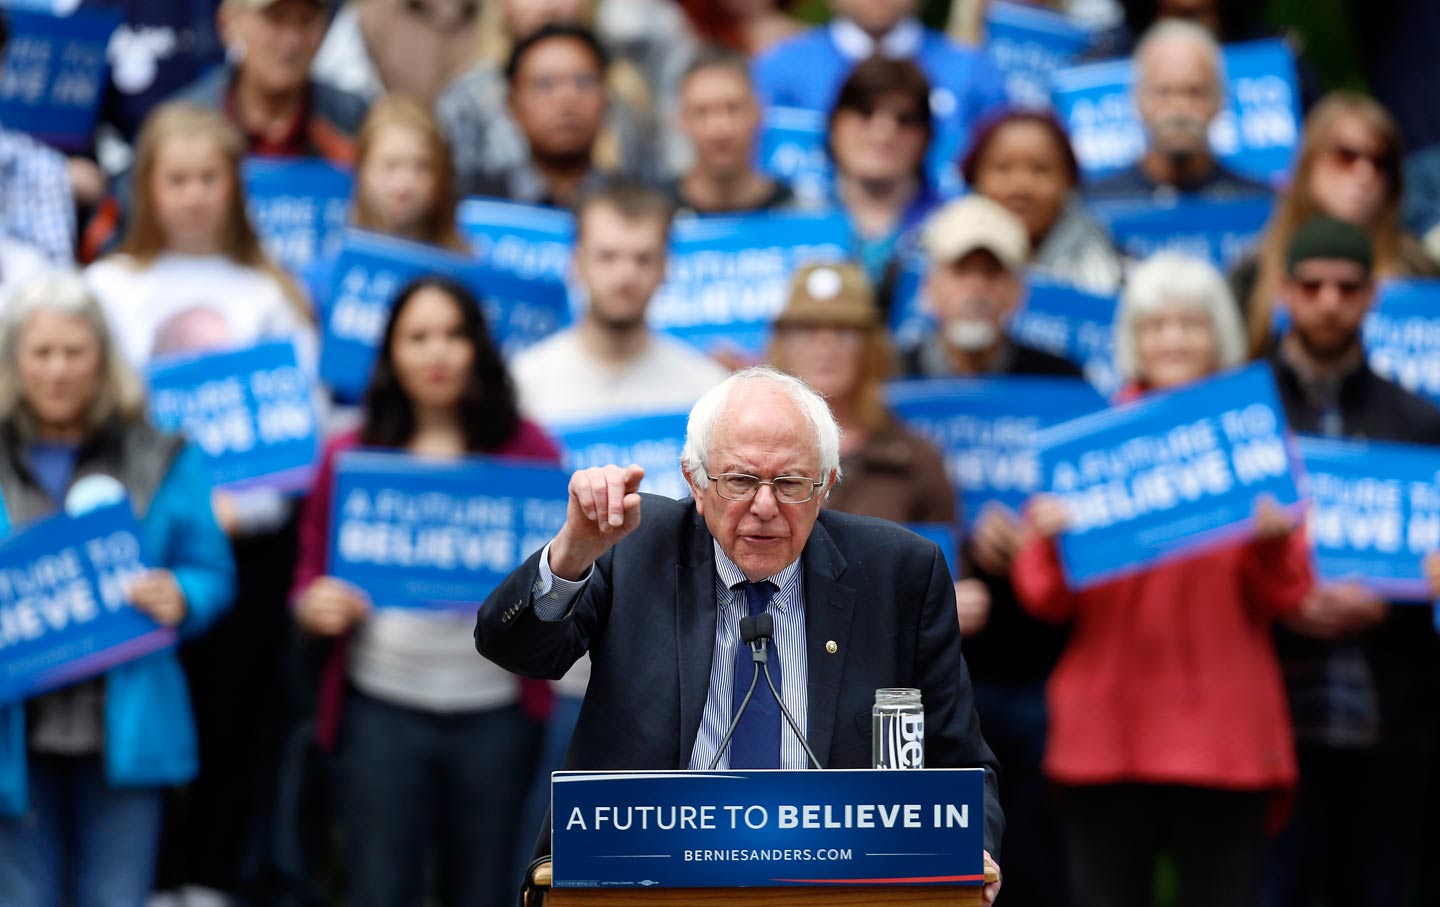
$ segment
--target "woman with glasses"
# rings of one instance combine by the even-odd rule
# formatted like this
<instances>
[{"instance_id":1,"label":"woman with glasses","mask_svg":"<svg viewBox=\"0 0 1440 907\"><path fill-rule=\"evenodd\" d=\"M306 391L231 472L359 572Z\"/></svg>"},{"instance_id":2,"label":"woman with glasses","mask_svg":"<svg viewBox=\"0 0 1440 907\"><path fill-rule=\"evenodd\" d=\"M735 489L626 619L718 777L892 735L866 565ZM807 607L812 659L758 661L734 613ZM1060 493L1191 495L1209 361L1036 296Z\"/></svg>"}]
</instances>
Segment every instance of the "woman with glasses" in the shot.
<instances>
[{"instance_id":1,"label":"woman with glasses","mask_svg":"<svg viewBox=\"0 0 1440 907\"><path fill-rule=\"evenodd\" d=\"M1318 213L1363 227L1371 235L1375 250L1376 277L1440 277L1440 269L1402 224L1401 203L1404 192L1403 167L1404 150L1398 126L1388 112L1372 98L1350 91L1337 91L1320 100L1307 117L1293 181L1276 206L1255 253L1240 262L1230 279L1245 312L1252 356L1259 356L1271 344L1276 295L1285 272L1285 252L1296 229Z\"/></svg>"},{"instance_id":2,"label":"woman with glasses","mask_svg":"<svg viewBox=\"0 0 1440 907\"><path fill-rule=\"evenodd\" d=\"M829 119L829 151L834 167L834 197L852 226L854 257L860 262L884 309L888 307L903 254L911 244L919 226L940 201L925 175L925 158L934 130L930 105L931 85L915 63L874 56L859 64L843 84Z\"/></svg>"},{"instance_id":3,"label":"woman with glasses","mask_svg":"<svg viewBox=\"0 0 1440 907\"><path fill-rule=\"evenodd\" d=\"M1298 775L1290 717L1271 630L1275 620L1297 614L1312 582L1306 541L1294 518L1265 498L1256 499L1250 532L1230 544L1078 590L1068 583L1055 540L1070 521L1063 500L1042 494L1026 506L1026 536L1010 573L1021 605L1040 619L1071 624L1070 638L1046 688L1050 722L1043 769L1058 793L1074 907L1147 907L1152 904L1156 856L1167 851L1175 861L1180 903L1258 907L1267 863L1267 834L1293 794ZM1116 364L1131 383L1122 400L1184 387L1244 361L1245 335L1223 277L1206 262L1167 251L1137 266L1123 294L1115 326Z\"/></svg>"}]
</instances>

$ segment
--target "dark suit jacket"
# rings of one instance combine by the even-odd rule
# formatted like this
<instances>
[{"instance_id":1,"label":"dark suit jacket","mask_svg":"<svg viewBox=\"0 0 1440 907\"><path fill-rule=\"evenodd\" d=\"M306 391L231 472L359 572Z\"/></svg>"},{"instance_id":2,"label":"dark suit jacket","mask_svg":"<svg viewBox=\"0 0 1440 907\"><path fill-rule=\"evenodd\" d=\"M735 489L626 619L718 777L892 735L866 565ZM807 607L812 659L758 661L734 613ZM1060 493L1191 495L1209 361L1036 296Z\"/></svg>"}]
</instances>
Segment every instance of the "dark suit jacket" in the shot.
<instances>
[{"instance_id":1,"label":"dark suit jacket","mask_svg":"<svg viewBox=\"0 0 1440 907\"><path fill-rule=\"evenodd\" d=\"M541 622L529 605L538 570L538 552L504 581L480 608L476 631L477 649L488 658L523 677L558 679L588 649L592 658L592 676L564 767L576 770L687 769L707 697L717 618L713 538L692 502L643 495L641 526L601 557L565 620ZM986 847L997 855L1004 821L998 802L997 761L982 737L961 647L951 579L938 547L894 523L823 509L802 554L809 677L808 739L824 767L867 768L871 765L871 712L877 687L919 687L926 715L926 764L930 767L983 767L986 771Z\"/></svg>"}]
</instances>

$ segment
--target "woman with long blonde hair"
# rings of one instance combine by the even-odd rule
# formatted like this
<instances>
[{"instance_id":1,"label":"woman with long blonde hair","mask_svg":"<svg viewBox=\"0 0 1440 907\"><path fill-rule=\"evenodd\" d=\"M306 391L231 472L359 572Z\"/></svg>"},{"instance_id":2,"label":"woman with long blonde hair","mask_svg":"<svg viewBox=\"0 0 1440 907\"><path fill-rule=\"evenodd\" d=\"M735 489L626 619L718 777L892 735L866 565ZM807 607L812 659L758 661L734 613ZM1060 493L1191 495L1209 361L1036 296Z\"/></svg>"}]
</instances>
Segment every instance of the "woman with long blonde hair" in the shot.
<instances>
[{"instance_id":1,"label":"woman with long blonde hair","mask_svg":"<svg viewBox=\"0 0 1440 907\"><path fill-rule=\"evenodd\" d=\"M465 248L455 226L456 201L453 185L450 148L434 117L420 103L404 95L387 95L372 106L358 135L352 222L355 226L411 240L457 250Z\"/></svg>"},{"instance_id":2,"label":"woman with long blonde hair","mask_svg":"<svg viewBox=\"0 0 1440 907\"><path fill-rule=\"evenodd\" d=\"M1307 118L1292 183L1277 204L1256 252L1237 266L1231 281L1245 312L1252 356L1260 356L1271 343L1276 293L1285 273L1285 252L1295 229L1319 213L1364 227L1374 242L1377 277L1435 276L1440 270L1414 237L1405 231L1401 215L1404 149L1400 131L1392 116L1374 99L1351 90L1330 93L1312 108Z\"/></svg>"}]
</instances>

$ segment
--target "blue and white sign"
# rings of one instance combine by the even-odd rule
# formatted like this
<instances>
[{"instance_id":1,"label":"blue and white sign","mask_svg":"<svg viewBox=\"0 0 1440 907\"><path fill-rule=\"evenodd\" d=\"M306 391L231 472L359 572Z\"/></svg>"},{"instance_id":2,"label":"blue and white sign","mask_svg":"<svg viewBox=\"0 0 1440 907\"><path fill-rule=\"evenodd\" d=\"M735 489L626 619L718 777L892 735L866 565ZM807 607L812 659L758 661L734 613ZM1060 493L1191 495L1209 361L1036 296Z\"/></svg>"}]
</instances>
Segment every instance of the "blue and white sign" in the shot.
<instances>
[{"instance_id":1,"label":"blue and white sign","mask_svg":"<svg viewBox=\"0 0 1440 907\"><path fill-rule=\"evenodd\" d=\"M1299 444L1314 501L1306 523L1318 574L1326 582L1356 581L1391 599L1429 603L1431 594L1421 566L1426 555L1440 549L1440 448L1416 445L1300 437Z\"/></svg>"},{"instance_id":2,"label":"blue and white sign","mask_svg":"<svg viewBox=\"0 0 1440 907\"><path fill-rule=\"evenodd\" d=\"M416 277L433 274L444 275L469 286L482 301L492 337L506 354L512 354L570 323L570 315L563 288L546 286L491 269L465 256L428 246L354 229L347 230L333 271L334 287L323 330L320 376L343 400L357 400L365 389L390 310L398 291Z\"/></svg>"},{"instance_id":3,"label":"blue and white sign","mask_svg":"<svg viewBox=\"0 0 1440 907\"><path fill-rule=\"evenodd\" d=\"M907 528L937 545L940 549L948 570L954 580L962 577L956 532L956 527L950 524L930 522L932 523L905 523Z\"/></svg>"},{"instance_id":4,"label":"blue and white sign","mask_svg":"<svg viewBox=\"0 0 1440 907\"><path fill-rule=\"evenodd\" d=\"M890 385L886 393L893 411L911 428L930 439L943 452L948 476L958 495L957 507L968 530L986 507L1001 506L1017 512L1027 498L1041 490L1041 471L1032 446L1038 430L1104 408L1105 400L1087 383L1074 379L1017 376L1011 377L906 381Z\"/></svg>"},{"instance_id":5,"label":"blue and white sign","mask_svg":"<svg viewBox=\"0 0 1440 907\"><path fill-rule=\"evenodd\" d=\"M274 260L296 274L314 261L333 258L337 254L348 219L352 193L352 177L349 171L319 159L284 159L252 157L244 161L243 170L246 196L251 219L267 251Z\"/></svg>"},{"instance_id":6,"label":"blue and white sign","mask_svg":"<svg viewBox=\"0 0 1440 907\"><path fill-rule=\"evenodd\" d=\"M63 17L30 10L11 9L7 14L9 38L0 67L0 122L7 128L22 131L70 152L90 148L97 118L108 80L107 48L112 34L123 21L119 10L76 10Z\"/></svg>"},{"instance_id":7,"label":"blue and white sign","mask_svg":"<svg viewBox=\"0 0 1440 907\"><path fill-rule=\"evenodd\" d=\"M1363 336L1369 363L1376 373L1440 405L1440 280L1411 279L1384 282L1380 287L1375 305L1364 323Z\"/></svg>"},{"instance_id":8,"label":"blue and white sign","mask_svg":"<svg viewBox=\"0 0 1440 907\"><path fill-rule=\"evenodd\" d=\"M876 770L556 773L551 787L554 888L856 886L978 886L984 883L984 778L983 769L928 769L909 771Z\"/></svg>"},{"instance_id":9,"label":"blue and white sign","mask_svg":"<svg viewBox=\"0 0 1440 907\"><path fill-rule=\"evenodd\" d=\"M678 499L688 496L690 491L680 466L688 418L687 412L642 415L546 427L565 450L564 461L566 469L572 471L614 464L622 466L637 464L646 470L640 491Z\"/></svg>"},{"instance_id":10,"label":"blue and white sign","mask_svg":"<svg viewBox=\"0 0 1440 907\"><path fill-rule=\"evenodd\" d=\"M814 201L829 198L833 179L833 166L828 149L828 116L825 112L793 107L773 106L764 111L762 129L757 147L758 169L789 185L799 198Z\"/></svg>"},{"instance_id":11,"label":"blue and white sign","mask_svg":"<svg viewBox=\"0 0 1440 907\"><path fill-rule=\"evenodd\" d=\"M1123 252L1136 260L1142 260L1162 250L1175 251L1208 260L1224 272L1254 246L1272 210L1272 202L1264 197L1216 201L1182 197L1168 204L1123 202L1098 202L1091 205L1091 210L1106 226Z\"/></svg>"},{"instance_id":12,"label":"blue and white sign","mask_svg":"<svg viewBox=\"0 0 1440 907\"><path fill-rule=\"evenodd\" d=\"M1051 84L1054 73L1073 64L1092 42L1092 34L1065 15L1038 7L1008 2L991 2L986 7L986 49L1004 75L1006 94L1012 104L1020 107L1045 109L1051 106Z\"/></svg>"},{"instance_id":13,"label":"blue and white sign","mask_svg":"<svg viewBox=\"0 0 1440 907\"><path fill-rule=\"evenodd\" d=\"M1047 429L1035 439L1045 490L1058 496L1069 508L1070 524L1057 541L1070 584L1080 589L1171 558L1191 554L1244 535L1258 496L1269 495L1282 507L1300 502L1284 416L1268 365L1258 364L1168 393L1160 393Z\"/></svg>"},{"instance_id":14,"label":"blue and white sign","mask_svg":"<svg viewBox=\"0 0 1440 907\"><path fill-rule=\"evenodd\" d=\"M1113 297L1097 296L1051 280L1031 277L1027 300L1012 319L1009 332L1015 340L1068 359L1083 370L1088 381L1108 399L1120 389L1121 379L1115 365L1113 321L1118 301Z\"/></svg>"},{"instance_id":15,"label":"blue and white sign","mask_svg":"<svg viewBox=\"0 0 1440 907\"><path fill-rule=\"evenodd\" d=\"M564 284L570 267L576 220L570 211L490 199L472 198L462 201L457 210L457 225L480 263L495 271L512 275L518 279Z\"/></svg>"},{"instance_id":16,"label":"blue and white sign","mask_svg":"<svg viewBox=\"0 0 1440 907\"><path fill-rule=\"evenodd\" d=\"M847 257L851 234L845 218L840 214L763 213L734 217L681 219L673 227L667 280L652 301L646 318L653 329L664 330L704 349L728 347L750 354L760 354L769 338L770 323L784 307L793 270L804 264L825 261L844 261Z\"/></svg>"},{"instance_id":17,"label":"blue and white sign","mask_svg":"<svg viewBox=\"0 0 1440 907\"><path fill-rule=\"evenodd\" d=\"M329 573L366 591L377 606L400 608L473 608L530 555L554 537L565 519L569 474L559 467L477 457L456 460L428 460L390 452L355 451L343 453L337 459L328 561Z\"/></svg>"},{"instance_id":18,"label":"blue and white sign","mask_svg":"<svg viewBox=\"0 0 1440 907\"><path fill-rule=\"evenodd\" d=\"M204 355L177 361L158 361L148 369L151 416L158 428L187 434L205 455L216 485L232 488L265 487L288 491L307 489L312 478L318 453L318 419L314 405L312 380L299 365L294 344L281 340L234 352Z\"/></svg>"},{"instance_id":19,"label":"blue and white sign","mask_svg":"<svg viewBox=\"0 0 1440 907\"><path fill-rule=\"evenodd\" d=\"M141 554L140 529L127 500L74 517L62 514L43 520L0 542L0 703L13 702L103 673L110 668L174 644L175 630L163 627L128 603L125 590L130 580L146 571Z\"/></svg>"},{"instance_id":20,"label":"blue and white sign","mask_svg":"<svg viewBox=\"0 0 1440 907\"><path fill-rule=\"evenodd\" d=\"M1299 93L1294 56L1282 40L1270 39L1224 45L1223 54L1228 83L1227 104L1210 126L1210 145L1219 159L1234 170L1271 185L1281 182L1289 172L1299 135ZM1141 158L1147 142L1133 100L1134 67L1130 58L1082 65L1055 72L1053 83L1053 103L1069 133L1087 181L1093 181L1128 167Z\"/></svg>"}]
</instances>

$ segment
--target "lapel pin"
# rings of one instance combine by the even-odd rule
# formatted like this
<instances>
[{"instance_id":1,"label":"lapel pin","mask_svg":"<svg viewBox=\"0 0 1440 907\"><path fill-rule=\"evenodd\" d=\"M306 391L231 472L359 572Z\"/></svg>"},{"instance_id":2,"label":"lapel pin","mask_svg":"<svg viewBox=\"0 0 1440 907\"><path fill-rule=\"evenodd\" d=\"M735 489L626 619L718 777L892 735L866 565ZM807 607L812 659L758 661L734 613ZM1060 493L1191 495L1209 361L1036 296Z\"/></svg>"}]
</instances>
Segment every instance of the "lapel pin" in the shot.
<instances>
[{"instance_id":1,"label":"lapel pin","mask_svg":"<svg viewBox=\"0 0 1440 907\"><path fill-rule=\"evenodd\" d=\"M825 647L828 654L835 654L838 650L838 646L836 642L832 640L826 642Z\"/></svg>"}]
</instances>

